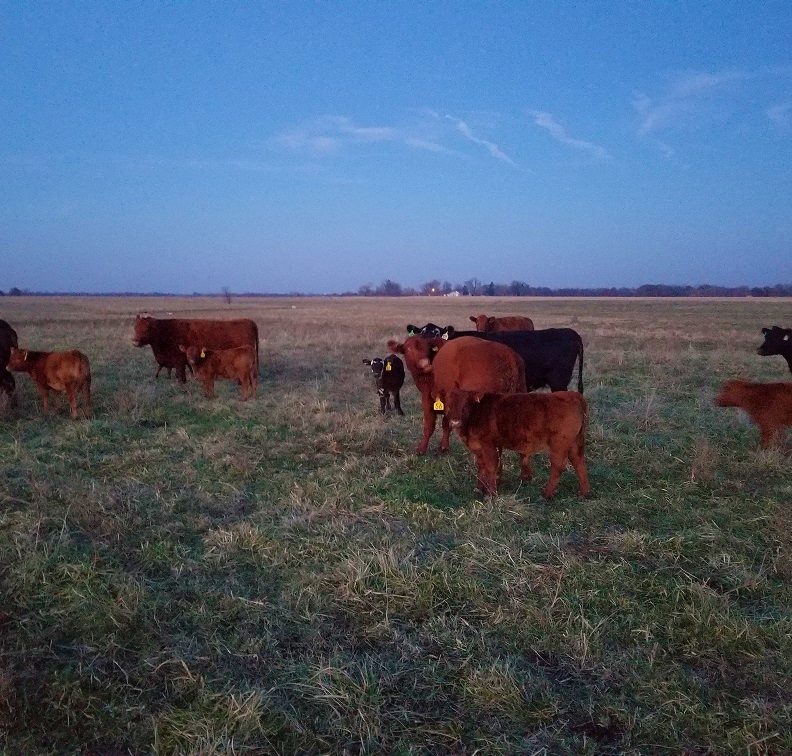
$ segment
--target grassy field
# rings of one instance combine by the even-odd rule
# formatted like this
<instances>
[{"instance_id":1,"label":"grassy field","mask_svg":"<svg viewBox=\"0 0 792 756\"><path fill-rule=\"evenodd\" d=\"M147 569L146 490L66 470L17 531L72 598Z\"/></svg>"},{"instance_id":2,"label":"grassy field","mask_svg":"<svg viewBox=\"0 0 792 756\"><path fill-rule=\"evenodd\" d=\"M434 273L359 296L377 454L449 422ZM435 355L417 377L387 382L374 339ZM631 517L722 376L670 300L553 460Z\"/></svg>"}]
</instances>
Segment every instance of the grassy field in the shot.
<instances>
[{"instance_id":1,"label":"grassy field","mask_svg":"<svg viewBox=\"0 0 792 756\"><path fill-rule=\"evenodd\" d=\"M38 393L29 377L17 374L17 406L0 405L0 737L4 753L399 754L792 753L792 484L789 453L757 450L758 431L735 410L714 408L712 398L724 379L792 380L783 359L756 356L762 326L792 326L792 302L779 300L286 299L162 299L0 298L0 316L16 327L23 348L80 348L92 361L95 417L71 422L66 412L42 420ZM535 482L518 486L518 456L507 453L501 497L476 498L473 462L456 437L448 456L414 456L421 426L419 397L408 375L402 399L407 417L382 420L365 357L384 356L389 337L404 338L406 323L468 324L469 314L491 314L526 314L541 327L572 326L586 344L584 380L591 410L587 455L593 496L581 501L570 469L551 503L539 496L548 474L546 459L537 458ZM238 386L220 381L214 402L204 399L198 383L154 378L152 351L131 346L133 315L144 309L156 316L251 317L262 336L260 381L256 398L242 404Z\"/></svg>"}]
</instances>

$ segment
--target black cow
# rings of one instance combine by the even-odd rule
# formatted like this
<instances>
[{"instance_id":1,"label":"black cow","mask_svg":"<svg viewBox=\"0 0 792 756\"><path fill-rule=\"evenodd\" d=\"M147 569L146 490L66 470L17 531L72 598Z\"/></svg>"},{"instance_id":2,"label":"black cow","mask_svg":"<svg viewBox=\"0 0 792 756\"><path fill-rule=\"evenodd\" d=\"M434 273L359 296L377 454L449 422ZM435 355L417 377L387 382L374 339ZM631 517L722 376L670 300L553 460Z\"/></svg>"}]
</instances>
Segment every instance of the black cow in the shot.
<instances>
[{"instance_id":1,"label":"black cow","mask_svg":"<svg viewBox=\"0 0 792 756\"><path fill-rule=\"evenodd\" d=\"M784 357L788 365L791 373L792 371L792 329L785 329L774 325L772 328L762 328L762 333L764 336L764 341L757 351L760 356L765 356L780 355Z\"/></svg>"},{"instance_id":2,"label":"black cow","mask_svg":"<svg viewBox=\"0 0 792 756\"><path fill-rule=\"evenodd\" d=\"M15 386L15 378L7 369L10 356L11 347L18 348L18 339L17 334L13 328L4 320L0 320L0 390L2 390L10 396L14 392Z\"/></svg>"},{"instance_id":3,"label":"black cow","mask_svg":"<svg viewBox=\"0 0 792 756\"><path fill-rule=\"evenodd\" d=\"M390 397L393 396L394 408L400 415L404 415L400 403L400 390L403 385L405 377L404 365L401 359L395 355L391 354L384 359L379 357L369 360L363 360L364 364L369 365L375 378L377 391L380 399L380 410L382 414L390 410Z\"/></svg>"},{"instance_id":4,"label":"black cow","mask_svg":"<svg viewBox=\"0 0 792 756\"><path fill-rule=\"evenodd\" d=\"M442 328L430 323L423 327L409 326L423 336L426 329L436 329L437 333L435 338L454 339L464 336L472 336L507 345L517 352L525 364L526 380L528 391L548 386L553 391L566 391L572 377L576 360L578 361L578 391L583 394L583 382L582 378L584 350L581 337L575 330L568 328L555 328L530 331L492 332L470 331L457 331L450 325Z\"/></svg>"},{"instance_id":5,"label":"black cow","mask_svg":"<svg viewBox=\"0 0 792 756\"><path fill-rule=\"evenodd\" d=\"M448 326L444 328L430 322L424 326L420 327L410 324L407 325L407 329L408 337L416 335L420 335L427 339L436 338L445 338L446 333L451 326Z\"/></svg>"}]
</instances>

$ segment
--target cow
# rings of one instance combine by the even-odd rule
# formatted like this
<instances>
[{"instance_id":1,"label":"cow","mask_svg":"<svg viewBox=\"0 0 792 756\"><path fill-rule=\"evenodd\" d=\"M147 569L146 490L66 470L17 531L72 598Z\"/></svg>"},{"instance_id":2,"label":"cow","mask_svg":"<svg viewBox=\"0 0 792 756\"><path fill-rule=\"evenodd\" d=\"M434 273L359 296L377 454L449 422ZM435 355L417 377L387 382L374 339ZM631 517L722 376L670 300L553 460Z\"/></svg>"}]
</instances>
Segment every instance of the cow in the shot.
<instances>
[{"instance_id":1,"label":"cow","mask_svg":"<svg viewBox=\"0 0 792 756\"><path fill-rule=\"evenodd\" d=\"M757 351L760 356L765 356L780 355L784 357L788 365L790 372L792 372L792 329L785 329L778 326L774 326L771 328L762 328L762 333L764 336L764 341Z\"/></svg>"},{"instance_id":2,"label":"cow","mask_svg":"<svg viewBox=\"0 0 792 756\"><path fill-rule=\"evenodd\" d=\"M14 376L6 369L10 356L11 348L18 348L18 339L16 331L4 320L0 320L0 390L4 391L9 397L13 394L16 385Z\"/></svg>"},{"instance_id":3,"label":"cow","mask_svg":"<svg viewBox=\"0 0 792 756\"><path fill-rule=\"evenodd\" d=\"M585 462L585 436L588 410L586 401L582 394L572 391L500 394L456 390L445 393L445 412L451 427L455 428L466 447L474 455L478 468L478 490L492 496L497 495L501 466L501 452L503 448L517 451L521 457L521 481L532 480L530 457L540 451L548 450L550 459L550 476L542 495L549 500L554 494L561 475L570 461L577 475L581 496L586 497L591 493Z\"/></svg>"},{"instance_id":4,"label":"cow","mask_svg":"<svg viewBox=\"0 0 792 756\"><path fill-rule=\"evenodd\" d=\"M476 330L480 332L493 332L516 331L526 330L530 331L534 330L534 323L530 318L521 316L510 316L496 317L480 314L469 318L476 326Z\"/></svg>"},{"instance_id":5,"label":"cow","mask_svg":"<svg viewBox=\"0 0 792 756\"><path fill-rule=\"evenodd\" d=\"M575 330L568 328L554 328L529 331L486 332L472 331L457 331L450 326L446 334L449 341L465 336L472 336L508 346L518 353L525 363L527 389L530 391L548 386L553 391L562 391L567 389L572 378L576 361L578 365L577 391L583 394L583 367L584 349L581 337Z\"/></svg>"},{"instance_id":6,"label":"cow","mask_svg":"<svg viewBox=\"0 0 792 756\"><path fill-rule=\"evenodd\" d=\"M722 407L737 407L743 409L752 421L760 427L760 448L766 448L772 445L786 427L792 426L792 382L759 383L738 379L725 382L715 400L716 405Z\"/></svg>"},{"instance_id":7,"label":"cow","mask_svg":"<svg viewBox=\"0 0 792 756\"><path fill-rule=\"evenodd\" d=\"M242 400L252 397L256 391L258 374L256 354L253 347L249 345L219 350L213 350L191 346L179 345L179 349L185 356L195 376L202 382L205 394L209 398L214 398L214 381L218 378L225 378L235 380L240 383Z\"/></svg>"},{"instance_id":8,"label":"cow","mask_svg":"<svg viewBox=\"0 0 792 756\"><path fill-rule=\"evenodd\" d=\"M43 414L47 416L49 391L66 392L72 418L76 419L78 414L77 393L82 395L83 414L87 419L90 415L91 405L90 395L91 375L89 360L84 354L77 350L58 352L47 352L19 349L12 347L8 366L10 370L28 373L36 383L42 398Z\"/></svg>"},{"instance_id":9,"label":"cow","mask_svg":"<svg viewBox=\"0 0 792 756\"><path fill-rule=\"evenodd\" d=\"M400 402L400 391L403 385L405 377L404 365L401 359L393 353L384 358L363 359L363 364L369 365L374 376L378 395L380 400L380 411L383 415L391 410L390 399L392 395L394 407L400 416L404 416Z\"/></svg>"},{"instance_id":10,"label":"cow","mask_svg":"<svg viewBox=\"0 0 792 756\"><path fill-rule=\"evenodd\" d=\"M160 367L175 367L179 382L186 383L187 360L185 354L179 349L180 345L216 350L245 346L253 347L256 358L256 368L258 372L258 328L255 322L248 319L226 320L194 319L159 319L138 313L134 325L133 344L138 347L151 346Z\"/></svg>"},{"instance_id":11,"label":"cow","mask_svg":"<svg viewBox=\"0 0 792 756\"><path fill-rule=\"evenodd\" d=\"M442 327L430 322L421 327L410 324L407 325L407 331L408 337L416 335L420 335L426 338L438 338L443 337L449 327Z\"/></svg>"},{"instance_id":12,"label":"cow","mask_svg":"<svg viewBox=\"0 0 792 756\"><path fill-rule=\"evenodd\" d=\"M443 392L458 389L507 393L525 390L525 370L522 360L514 351L502 345L475 338L458 339L450 343L441 338L426 339L421 336L413 336L400 343L392 340L387 343L390 351L404 355L407 366L421 395L423 418L423 436L417 448L417 454L424 455L436 425L436 412L443 412L442 401L437 402ZM442 454L448 450L450 430L447 420L443 414L442 434L439 450Z\"/></svg>"}]
</instances>

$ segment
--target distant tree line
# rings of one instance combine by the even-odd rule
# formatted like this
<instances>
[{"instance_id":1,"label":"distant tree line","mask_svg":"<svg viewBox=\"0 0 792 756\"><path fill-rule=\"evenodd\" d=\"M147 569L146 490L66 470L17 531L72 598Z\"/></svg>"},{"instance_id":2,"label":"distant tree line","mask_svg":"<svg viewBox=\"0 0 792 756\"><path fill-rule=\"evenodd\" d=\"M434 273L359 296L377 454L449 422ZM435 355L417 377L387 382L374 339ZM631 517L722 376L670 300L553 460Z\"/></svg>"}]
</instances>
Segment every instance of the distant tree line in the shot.
<instances>
[{"instance_id":1,"label":"distant tree line","mask_svg":"<svg viewBox=\"0 0 792 756\"><path fill-rule=\"evenodd\" d=\"M572 287L554 288L530 285L524 282L515 280L508 284L491 282L486 284L476 278L454 286L447 282L432 280L417 288L405 287L389 278L376 287L370 284L361 286L357 292L345 292L345 295L372 296L443 296L455 292L463 296L478 296L605 297L792 297L792 284L778 284L774 286L754 287L745 286L731 287L717 286L705 284L696 286L686 285L646 284L636 287L604 287L592 288Z\"/></svg>"}]
</instances>

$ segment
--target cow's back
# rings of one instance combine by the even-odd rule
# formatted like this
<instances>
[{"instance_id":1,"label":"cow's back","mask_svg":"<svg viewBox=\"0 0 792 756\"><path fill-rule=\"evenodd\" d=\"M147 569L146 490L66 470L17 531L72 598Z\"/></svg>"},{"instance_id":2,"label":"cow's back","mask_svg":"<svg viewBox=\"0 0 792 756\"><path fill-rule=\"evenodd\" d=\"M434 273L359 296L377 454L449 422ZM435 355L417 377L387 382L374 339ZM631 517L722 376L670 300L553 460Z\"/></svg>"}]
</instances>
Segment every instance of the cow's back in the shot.
<instances>
[{"instance_id":1,"label":"cow's back","mask_svg":"<svg viewBox=\"0 0 792 756\"><path fill-rule=\"evenodd\" d=\"M437 354L432 365L432 371L435 388L440 394L452 390L461 390L481 392L509 393L526 390L524 363L514 350L502 344L471 337L463 337L449 342Z\"/></svg>"},{"instance_id":2,"label":"cow's back","mask_svg":"<svg viewBox=\"0 0 792 756\"><path fill-rule=\"evenodd\" d=\"M582 394L582 377L583 345L581 337L573 328L552 328L536 330L491 332L469 331L455 331L448 336L451 341L468 336L504 345L514 350L524 360L527 388L531 390L548 386L554 391L567 389L573 373L575 363L579 358L579 372L578 389Z\"/></svg>"}]
</instances>

